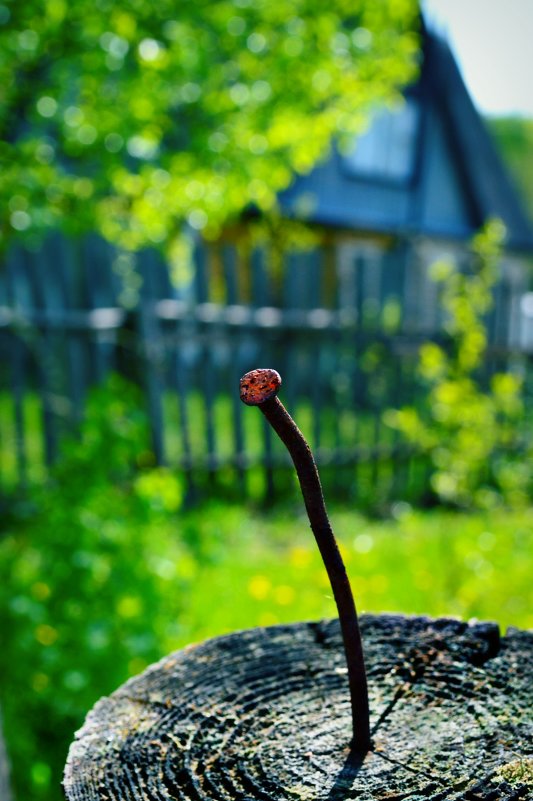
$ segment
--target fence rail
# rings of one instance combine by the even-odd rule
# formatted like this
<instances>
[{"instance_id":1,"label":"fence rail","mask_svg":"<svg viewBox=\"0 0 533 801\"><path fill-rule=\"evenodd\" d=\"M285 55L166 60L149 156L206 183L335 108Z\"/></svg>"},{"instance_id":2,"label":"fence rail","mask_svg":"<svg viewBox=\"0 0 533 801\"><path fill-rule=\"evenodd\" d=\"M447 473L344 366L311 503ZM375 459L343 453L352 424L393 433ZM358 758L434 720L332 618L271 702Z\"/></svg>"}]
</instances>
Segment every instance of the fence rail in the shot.
<instances>
[{"instance_id":1,"label":"fence rail","mask_svg":"<svg viewBox=\"0 0 533 801\"><path fill-rule=\"evenodd\" d=\"M258 366L273 366L284 376L283 400L310 440L326 479L356 499L374 493L391 498L423 491L428 466L383 423L383 409L417 402L420 391L416 370L418 348L423 341L441 336L439 307L426 307L436 290L413 282L405 249L380 255L374 248L365 262L365 251L352 253L344 245L303 254L289 255L277 278L278 306L265 254L255 249L245 257L234 244L197 248L188 283L172 284L167 266L153 253L138 255L136 266L95 238L76 247L57 239L36 255L20 250L11 253L0 275L0 489L20 485L43 474L57 456L62 436L80 425L88 389L118 370L143 388L156 462L183 470L191 493L207 484L249 492L259 470L267 495L286 485L287 457L270 432L238 399L239 376ZM529 374L529 358L514 343L512 312L517 300L507 284L498 295L491 331L491 359L499 364L511 360ZM135 299L123 300L133 282ZM412 270L422 276L419 263Z\"/></svg>"}]
</instances>

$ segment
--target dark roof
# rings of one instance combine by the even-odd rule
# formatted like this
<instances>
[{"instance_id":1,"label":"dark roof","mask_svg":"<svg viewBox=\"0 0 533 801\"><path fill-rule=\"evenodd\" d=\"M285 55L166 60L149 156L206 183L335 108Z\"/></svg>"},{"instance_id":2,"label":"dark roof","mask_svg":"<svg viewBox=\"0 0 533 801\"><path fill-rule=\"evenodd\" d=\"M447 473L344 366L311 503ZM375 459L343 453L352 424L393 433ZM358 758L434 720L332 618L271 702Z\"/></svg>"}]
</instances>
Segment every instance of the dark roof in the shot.
<instances>
[{"instance_id":1,"label":"dark roof","mask_svg":"<svg viewBox=\"0 0 533 801\"><path fill-rule=\"evenodd\" d=\"M434 33L424 30L423 59L419 81L405 92L407 103L402 111L385 111L378 115L351 155L342 154L335 148L330 158L305 176L299 176L279 198L281 209L288 215L335 227L396 234L416 234L462 240L470 238L488 218L496 216L502 219L507 229L507 244L510 249L533 252L533 230L522 208L520 200L486 127L471 100L448 44Z\"/></svg>"}]
</instances>

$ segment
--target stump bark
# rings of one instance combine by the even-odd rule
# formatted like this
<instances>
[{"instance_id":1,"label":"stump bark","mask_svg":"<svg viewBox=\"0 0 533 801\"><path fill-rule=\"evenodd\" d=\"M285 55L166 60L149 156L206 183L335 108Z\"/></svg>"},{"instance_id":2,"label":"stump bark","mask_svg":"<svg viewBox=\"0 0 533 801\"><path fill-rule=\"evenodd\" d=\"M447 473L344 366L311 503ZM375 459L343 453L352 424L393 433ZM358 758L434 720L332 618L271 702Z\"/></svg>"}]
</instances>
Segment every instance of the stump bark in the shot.
<instances>
[{"instance_id":1,"label":"stump bark","mask_svg":"<svg viewBox=\"0 0 533 801\"><path fill-rule=\"evenodd\" d=\"M433 801L497 801L533 798L532 730L528 717L532 704L533 634L513 629L501 638L496 623L467 624L456 620L363 615L361 619L369 683L373 748L363 759L350 751L351 721L345 660L338 621L275 626L231 634L173 653L96 704L70 748L63 784L68 801L191 801L339 801L343 799Z\"/></svg>"}]
</instances>

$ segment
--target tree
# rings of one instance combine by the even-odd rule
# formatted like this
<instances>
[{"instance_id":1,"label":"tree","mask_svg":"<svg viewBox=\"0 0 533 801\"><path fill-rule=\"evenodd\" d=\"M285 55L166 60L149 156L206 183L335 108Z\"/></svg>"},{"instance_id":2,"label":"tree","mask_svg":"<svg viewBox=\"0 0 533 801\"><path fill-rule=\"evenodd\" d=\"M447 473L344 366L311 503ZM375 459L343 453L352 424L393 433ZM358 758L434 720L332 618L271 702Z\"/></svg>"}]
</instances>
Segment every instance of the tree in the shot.
<instances>
[{"instance_id":1,"label":"tree","mask_svg":"<svg viewBox=\"0 0 533 801\"><path fill-rule=\"evenodd\" d=\"M525 202L530 220L533 220L533 119L517 117L497 117L488 119L489 128L495 139L497 145Z\"/></svg>"},{"instance_id":2,"label":"tree","mask_svg":"<svg viewBox=\"0 0 533 801\"><path fill-rule=\"evenodd\" d=\"M293 172L305 173L327 152L334 135L345 141L360 130L373 104L394 101L399 87L415 77L417 50L417 3L413 0L296 0L280 3L267 0L205 0L190 2L135 0L126 4L108 0L5 0L0 7L0 152L1 242L4 247L14 236L36 241L47 230L58 227L68 231L97 230L124 248L134 249L150 244L168 247L187 223L210 237L250 204L264 212L274 207L277 193L289 184Z\"/></svg>"}]
</instances>

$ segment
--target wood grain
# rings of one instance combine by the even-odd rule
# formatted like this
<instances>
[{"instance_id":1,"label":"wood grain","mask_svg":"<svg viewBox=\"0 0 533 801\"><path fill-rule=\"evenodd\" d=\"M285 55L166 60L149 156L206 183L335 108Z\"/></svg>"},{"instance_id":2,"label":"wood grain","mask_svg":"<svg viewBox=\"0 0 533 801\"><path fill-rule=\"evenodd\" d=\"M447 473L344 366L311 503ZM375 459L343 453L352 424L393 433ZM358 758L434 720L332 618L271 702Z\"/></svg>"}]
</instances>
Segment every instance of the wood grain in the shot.
<instances>
[{"instance_id":1,"label":"wood grain","mask_svg":"<svg viewBox=\"0 0 533 801\"><path fill-rule=\"evenodd\" d=\"M455 620L368 614L361 619L369 681L373 750L361 761L350 754L351 719L345 663L338 620L259 628L225 636L173 653L96 704L71 747L63 785L68 801L202 801L340 801L344 799L408 801L505 801L533 798L531 721L526 720L532 705L533 634L512 629L501 639L496 624L469 625Z\"/></svg>"}]
</instances>

